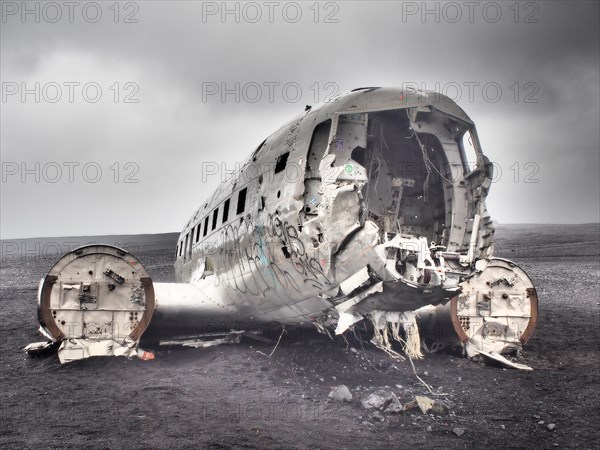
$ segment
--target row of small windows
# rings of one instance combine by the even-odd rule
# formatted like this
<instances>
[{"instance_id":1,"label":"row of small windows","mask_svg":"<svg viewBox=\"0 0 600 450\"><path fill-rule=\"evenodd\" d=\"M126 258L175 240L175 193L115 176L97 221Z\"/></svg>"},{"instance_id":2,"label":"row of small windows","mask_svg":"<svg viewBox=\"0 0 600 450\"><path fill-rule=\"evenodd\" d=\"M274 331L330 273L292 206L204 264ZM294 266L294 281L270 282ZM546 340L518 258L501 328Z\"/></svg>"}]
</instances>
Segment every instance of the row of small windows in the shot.
<instances>
[{"instance_id":1,"label":"row of small windows","mask_svg":"<svg viewBox=\"0 0 600 450\"><path fill-rule=\"evenodd\" d=\"M184 240L179 243L177 254L180 258L186 251L190 257L191 256L192 250L192 245L199 242L202 222L200 220L197 225L188 232ZM211 214L205 216L202 237L206 237L209 230L209 223L211 226L211 231L216 229L218 223L219 205L212 213L212 221L210 221ZM236 210L236 215L242 214L245 210L245 206L247 193L247 187L239 191L238 196ZM230 200L228 197L223 204L223 210L221 224L226 223L229 217L230 204Z\"/></svg>"},{"instance_id":2,"label":"row of small windows","mask_svg":"<svg viewBox=\"0 0 600 450\"><path fill-rule=\"evenodd\" d=\"M182 257L185 249L191 257L193 243L199 242L202 220L186 236L184 241L180 242L177 252L178 257ZM236 210L236 215L244 213L247 191L247 187L239 191L238 196ZM276 162L274 172L276 174L282 172L286 168L289 152L285 152L279 156ZM230 207L230 199L225 199L222 220L222 225L228 220ZM218 222L218 216L219 206L212 212L211 231L215 230ZM206 237L208 233L210 214L204 218L204 225L202 237ZM254 151L254 158L258 152L265 144L266 140Z\"/></svg>"}]
</instances>

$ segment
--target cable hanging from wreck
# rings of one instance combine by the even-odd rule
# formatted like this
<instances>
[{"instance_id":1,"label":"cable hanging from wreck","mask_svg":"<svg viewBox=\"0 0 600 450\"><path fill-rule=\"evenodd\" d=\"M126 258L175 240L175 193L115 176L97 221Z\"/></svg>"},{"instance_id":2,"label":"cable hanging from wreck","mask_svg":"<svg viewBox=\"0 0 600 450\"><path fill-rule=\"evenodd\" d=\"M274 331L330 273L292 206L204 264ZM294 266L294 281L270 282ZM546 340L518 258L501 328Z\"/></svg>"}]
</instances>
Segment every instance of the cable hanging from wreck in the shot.
<instances>
[{"instance_id":1,"label":"cable hanging from wreck","mask_svg":"<svg viewBox=\"0 0 600 450\"><path fill-rule=\"evenodd\" d=\"M441 178L453 186L456 186L458 183L445 177L427 155L426 149L419 137L417 132L411 127L412 131L411 135L404 139L411 139L414 137L420 149L422 154L423 160L427 173L423 185L424 197L426 204L428 200L428 190L429 180L432 168L439 174ZM406 113L410 123L412 123L409 113L407 108Z\"/></svg>"}]
</instances>

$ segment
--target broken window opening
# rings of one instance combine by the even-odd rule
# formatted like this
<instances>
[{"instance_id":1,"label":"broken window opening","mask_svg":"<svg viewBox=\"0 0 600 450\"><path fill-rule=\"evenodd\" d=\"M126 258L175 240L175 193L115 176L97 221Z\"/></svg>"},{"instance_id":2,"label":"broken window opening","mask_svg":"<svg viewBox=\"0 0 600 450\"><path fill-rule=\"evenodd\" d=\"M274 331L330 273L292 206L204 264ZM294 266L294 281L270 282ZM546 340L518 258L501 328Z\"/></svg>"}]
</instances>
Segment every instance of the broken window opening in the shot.
<instances>
[{"instance_id":1,"label":"broken window opening","mask_svg":"<svg viewBox=\"0 0 600 450\"><path fill-rule=\"evenodd\" d=\"M320 177L319 170L319 166L320 162L323 157L328 145L329 137L331 130L332 121L329 119L322 122L315 127L313 133L307 156L306 165L306 178Z\"/></svg>"},{"instance_id":2,"label":"broken window opening","mask_svg":"<svg viewBox=\"0 0 600 450\"><path fill-rule=\"evenodd\" d=\"M203 237L206 237L208 232L209 218L209 216L206 216L204 222L204 228Z\"/></svg>"},{"instance_id":3,"label":"broken window opening","mask_svg":"<svg viewBox=\"0 0 600 450\"><path fill-rule=\"evenodd\" d=\"M212 261L209 257L205 257L204 270L202 276L202 278L209 276L214 274L214 266Z\"/></svg>"},{"instance_id":4,"label":"broken window opening","mask_svg":"<svg viewBox=\"0 0 600 450\"><path fill-rule=\"evenodd\" d=\"M363 153L360 149L354 149L352 159L364 157L364 166L367 170L368 182L363 188L362 194L365 202L364 215L379 226L383 233L394 234L400 233L404 236L426 237L429 242L434 241L440 243L446 218L446 185L450 177L448 159L440 141L434 134L414 131L406 109L373 112L369 114L367 147ZM443 118L431 118L432 113L418 112L416 123L430 124L427 129L439 122L442 127L448 121Z\"/></svg>"},{"instance_id":5,"label":"broken window opening","mask_svg":"<svg viewBox=\"0 0 600 450\"><path fill-rule=\"evenodd\" d=\"M362 147L358 146L358 147L354 148L351 154L351 159L355 161L359 164L364 167L365 165L365 155L366 149Z\"/></svg>"},{"instance_id":6,"label":"broken window opening","mask_svg":"<svg viewBox=\"0 0 600 450\"><path fill-rule=\"evenodd\" d=\"M240 190L238 196L237 206L236 211L236 215L238 215L244 212L247 192L247 188L243 188L245 189Z\"/></svg>"},{"instance_id":7,"label":"broken window opening","mask_svg":"<svg viewBox=\"0 0 600 450\"><path fill-rule=\"evenodd\" d=\"M189 237L189 246L187 246L188 258L191 258L192 254L193 240L193 229L192 231L191 229L186 238L186 243L187 241L187 237Z\"/></svg>"},{"instance_id":8,"label":"broken window opening","mask_svg":"<svg viewBox=\"0 0 600 450\"><path fill-rule=\"evenodd\" d=\"M257 156L259 152L263 147L265 144L267 140L266 138L255 150L252 155L251 159L254 161L256 161Z\"/></svg>"},{"instance_id":9,"label":"broken window opening","mask_svg":"<svg viewBox=\"0 0 600 450\"><path fill-rule=\"evenodd\" d=\"M321 202L321 195L318 190L321 184L321 176L319 168L322 159L328 147L332 124L332 120L328 119L315 126L307 153L305 171L304 215L306 220L310 217L315 217L318 213L318 206Z\"/></svg>"},{"instance_id":10,"label":"broken window opening","mask_svg":"<svg viewBox=\"0 0 600 450\"><path fill-rule=\"evenodd\" d=\"M197 243L199 241L200 235L201 226L201 222L199 222L196 227L195 242Z\"/></svg>"},{"instance_id":11,"label":"broken window opening","mask_svg":"<svg viewBox=\"0 0 600 450\"><path fill-rule=\"evenodd\" d=\"M476 137L475 137L472 129L466 129L461 138L458 139L457 142L461 151L461 155L463 160L463 167L466 175L474 171L478 164L478 154L476 150L475 141Z\"/></svg>"},{"instance_id":12,"label":"broken window opening","mask_svg":"<svg viewBox=\"0 0 600 450\"><path fill-rule=\"evenodd\" d=\"M211 231L214 230L215 230L217 224L218 214L218 207L213 211L213 215L212 222Z\"/></svg>"},{"instance_id":13,"label":"broken window opening","mask_svg":"<svg viewBox=\"0 0 600 450\"><path fill-rule=\"evenodd\" d=\"M222 223L224 223L228 220L228 216L230 207L230 199L227 199L224 203L224 208L223 212Z\"/></svg>"},{"instance_id":14,"label":"broken window opening","mask_svg":"<svg viewBox=\"0 0 600 450\"><path fill-rule=\"evenodd\" d=\"M284 153L278 157L275 167L274 172L276 174L281 172L285 169L289 155L289 151L285 153Z\"/></svg>"}]
</instances>

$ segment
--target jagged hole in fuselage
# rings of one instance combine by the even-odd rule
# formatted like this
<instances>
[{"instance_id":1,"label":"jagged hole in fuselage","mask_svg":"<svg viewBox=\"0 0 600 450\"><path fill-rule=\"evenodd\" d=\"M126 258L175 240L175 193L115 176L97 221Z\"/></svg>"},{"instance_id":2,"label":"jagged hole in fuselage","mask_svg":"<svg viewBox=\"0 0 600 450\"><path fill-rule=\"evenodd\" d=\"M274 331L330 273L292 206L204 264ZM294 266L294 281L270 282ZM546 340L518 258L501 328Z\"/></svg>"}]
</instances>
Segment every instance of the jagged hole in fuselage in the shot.
<instances>
[{"instance_id":1,"label":"jagged hole in fuselage","mask_svg":"<svg viewBox=\"0 0 600 450\"><path fill-rule=\"evenodd\" d=\"M403 109L369 113L367 148L358 147L353 150L351 158L366 168L369 182L363 187L363 194L367 219L376 223L383 232L394 233L400 232L404 236L423 237L438 244L443 243L447 214L445 206L444 186L442 174L448 166L448 161L439 139L431 133L416 133L411 127L407 111ZM418 113L418 120L430 121L431 113Z\"/></svg>"}]
</instances>

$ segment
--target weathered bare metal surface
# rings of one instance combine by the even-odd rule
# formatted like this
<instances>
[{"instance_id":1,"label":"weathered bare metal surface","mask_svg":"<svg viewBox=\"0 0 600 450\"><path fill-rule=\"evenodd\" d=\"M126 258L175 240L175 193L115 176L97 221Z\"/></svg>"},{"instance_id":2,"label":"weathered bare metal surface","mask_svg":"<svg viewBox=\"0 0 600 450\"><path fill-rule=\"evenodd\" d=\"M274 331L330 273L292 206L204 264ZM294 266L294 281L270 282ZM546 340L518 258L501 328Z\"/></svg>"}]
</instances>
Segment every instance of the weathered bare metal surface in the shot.
<instances>
[{"instance_id":1,"label":"weathered bare metal surface","mask_svg":"<svg viewBox=\"0 0 600 450\"><path fill-rule=\"evenodd\" d=\"M62 362L99 355L127 355L135 353L135 345L151 320L154 309L154 292L151 280L143 265L133 256L124 250L108 245L88 245L69 252L60 259L40 283L38 299L38 312L41 333L53 341L64 341L58 353Z\"/></svg>"},{"instance_id":2,"label":"weathered bare metal surface","mask_svg":"<svg viewBox=\"0 0 600 450\"><path fill-rule=\"evenodd\" d=\"M389 88L368 88L342 95L318 108L310 108L268 137L241 166L240 171L227 180L191 215L178 240L175 268L178 284L153 284L137 260L102 248L82 250L100 256L94 263L78 257L71 267L70 275L53 268L44 281L40 293L40 320L44 331L53 339L138 339L148 324L148 334L171 336L209 333L218 329L245 329L249 325L273 322L281 324L315 324L320 329L342 333L364 318L376 319L376 331L402 342L406 350L409 331L417 327L416 317L430 329L447 325L454 330L423 341L458 341L470 357L481 351L501 353L518 350L531 334L536 323L537 295L526 273L509 261L493 258L494 227L485 204L493 173L489 161L482 153L474 124L460 107L442 94ZM126 333L112 325L130 323ZM61 323L80 324L70 329ZM437 310L420 308L437 304ZM418 309L418 315L401 315ZM90 265L93 276L84 275ZM101 325L90 328L91 319ZM105 291L109 282L115 291ZM411 346L420 341L413 335ZM411 354L421 355L418 347Z\"/></svg>"}]
</instances>

